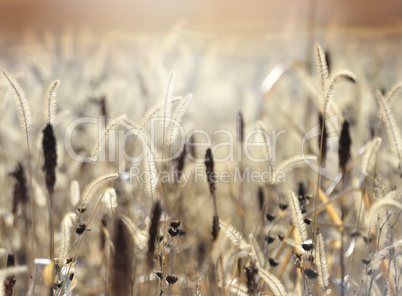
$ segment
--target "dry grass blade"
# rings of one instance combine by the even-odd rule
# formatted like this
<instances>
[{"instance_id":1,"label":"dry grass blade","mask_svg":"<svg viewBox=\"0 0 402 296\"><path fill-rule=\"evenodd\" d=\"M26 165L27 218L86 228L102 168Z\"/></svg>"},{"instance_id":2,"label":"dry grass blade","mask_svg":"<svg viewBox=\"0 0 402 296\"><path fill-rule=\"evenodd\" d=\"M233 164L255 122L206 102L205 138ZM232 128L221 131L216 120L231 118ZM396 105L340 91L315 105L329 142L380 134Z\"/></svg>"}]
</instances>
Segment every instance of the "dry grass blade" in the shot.
<instances>
[{"instance_id":1,"label":"dry grass blade","mask_svg":"<svg viewBox=\"0 0 402 296\"><path fill-rule=\"evenodd\" d=\"M0 278L2 278L3 279L8 277L14 275L22 274L28 272L28 270L27 266L17 266L13 267L9 267L5 269L1 269L0 272Z\"/></svg>"},{"instance_id":2,"label":"dry grass blade","mask_svg":"<svg viewBox=\"0 0 402 296\"><path fill-rule=\"evenodd\" d=\"M265 270L259 267L258 272L258 273L266 284L268 285L274 295L275 296L283 296L287 295L286 291L283 285L277 277Z\"/></svg>"},{"instance_id":3,"label":"dry grass blade","mask_svg":"<svg viewBox=\"0 0 402 296\"><path fill-rule=\"evenodd\" d=\"M331 221L335 224L337 225L341 225L344 223L343 222L333 204L331 203L327 203L329 202L329 198L326 195L321 189L322 188L318 188L318 196L321 201L323 204L327 204L325 207L325 209L329 216ZM310 179L308 179L313 188L313 190L317 190L317 186L315 182L309 178Z\"/></svg>"},{"instance_id":4,"label":"dry grass blade","mask_svg":"<svg viewBox=\"0 0 402 296\"><path fill-rule=\"evenodd\" d=\"M390 141L394 143L394 147L398 157L399 163L399 167L401 166L402 158L402 142L399 129L396 123L390 108L388 104L385 100L383 96L380 92L377 92L376 98L380 106L381 111L382 115L381 117L385 125L387 134Z\"/></svg>"},{"instance_id":5,"label":"dry grass blade","mask_svg":"<svg viewBox=\"0 0 402 296\"><path fill-rule=\"evenodd\" d=\"M303 214L302 214L298 198L294 192L290 192L289 197L290 208L291 210L293 222L297 230L298 236L301 241L301 242L305 242L308 238L307 230L306 225L303 220Z\"/></svg>"},{"instance_id":6,"label":"dry grass blade","mask_svg":"<svg viewBox=\"0 0 402 296\"><path fill-rule=\"evenodd\" d=\"M50 83L50 84L47 90L44 100L45 104L44 113L46 122L51 124L53 123L53 119L56 113L56 98L57 90L60 84L60 80L55 80Z\"/></svg>"},{"instance_id":7,"label":"dry grass blade","mask_svg":"<svg viewBox=\"0 0 402 296\"><path fill-rule=\"evenodd\" d=\"M319 285L323 288L327 287L329 284L329 275L328 268L325 251L325 247L324 240L322 234L323 233L318 233L316 246L316 250L315 263L317 268L318 274L318 281Z\"/></svg>"},{"instance_id":8,"label":"dry grass blade","mask_svg":"<svg viewBox=\"0 0 402 296\"><path fill-rule=\"evenodd\" d=\"M362 158L361 169L363 176L366 176L370 174L373 170L374 169L378 151L380 146L382 142L381 138L377 137L370 143Z\"/></svg>"},{"instance_id":9,"label":"dry grass blade","mask_svg":"<svg viewBox=\"0 0 402 296\"><path fill-rule=\"evenodd\" d=\"M94 180L89 184L86 187L82 195L81 200L81 206L84 207L88 201L90 199L96 194L101 187L106 185L119 177L117 173L110 173L112 174L107 174L100 177Z\"/></svg>"},{"instance_id":10,"label":"dry grass blade","mask_svg":"<svg viewBox=\"0 0 402 296\"><path fill-rule=\"evenodd\" d=\"M25 94L18 82L8 73L5 71L3 71L3 74L16 101L19 109L19 118L20 124L24 131L26 132L30 129L31 125L31 114L29 106L25 96Z\"/></svg>"}]
</instances>

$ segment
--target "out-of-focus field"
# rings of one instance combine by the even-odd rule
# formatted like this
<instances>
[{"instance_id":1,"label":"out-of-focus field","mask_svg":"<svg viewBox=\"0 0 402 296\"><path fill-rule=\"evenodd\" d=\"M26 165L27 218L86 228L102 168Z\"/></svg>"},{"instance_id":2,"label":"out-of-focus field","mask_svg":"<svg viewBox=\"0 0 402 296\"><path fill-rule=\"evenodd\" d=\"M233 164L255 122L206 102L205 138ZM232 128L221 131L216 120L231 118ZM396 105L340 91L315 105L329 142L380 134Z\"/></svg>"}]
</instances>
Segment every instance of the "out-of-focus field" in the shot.
<instances>
[{"instance_id":1,"label":"out-of-focus field","mask_svg":"<svg viewBox=\"0 0 402 296\"><path fill-rule=\"evenodd\" d=\"M71 201L70 185L76 179L82 192L92 179L114 171L120 160L83 163L73 157L66 145L70 143L77 154L90 156L104 129L97 124L87 124L75 130L71 142L66 142L68 129L75 120L85 118L111 118L124 114L132 121L138 123L154 105L164 100L171 70L175 71L174 97L191 93L193 98L181 122L186 135L200 129L212 138L208 144L199 132L191 141L201 144L192 152L199 162L186 158L183 173L200 179L190 177L187 184L159 183L151 195L145 182L130 182L131 166L143 170L142 163L123 162L123 170L113 185L117 193L117 206L111 211L104 203L97 209L82 244L77 243L81 237L72 228L71 245L78 250L73 259L76 287L70 295L112 295L116 260L114 248L119 242L114 220L124 215L133 220L128 246L124 254L131 258L129 276L132 295L158 295L160 290L169 295L221 295L237 284L246 285L243 266L249 266L256 253L232 244L230 239L220 237L218 248L211 240L213 203L205 173L204 158L206 149L228 141L218 130L228 131L236 143L239 131L237 117L241 111L245 133L263 126L269 131L283 131L268 162L258 163L247 158L222 160L230 151L229 146L214 150L216 172L228 172L232 178L239 169L263 172L279 166L282 161L305 152L319 157L317 137L304 144L303 138L318 122L319 108L313 101L320 89L314 54L316 40L327 53L331 75L346 68L356 75L357 84L341 82L335 89L328 115L339 115L338 127L330 133L334 140L328 146L327 171L338 171L337 141L343 121L349 121L352 141L349 166L341 181L323 177L320 186L330 199L341 194L347 196L345 203L333 200L336 215L344 225L335 227L331 215L324 209L317 222L324 237L329 270L331 295L341 295L341 268L350 280L344 286L352 295L364 295L372 288L372 296L382 290L395 294L402 290L397 247L382 260L375 257L381 249L401 240L399 217L400 209L382 211L375 227L366 221L371 206L395 190L392 200L399 203L401 190L397 157L380 121L379 109L375 94L378 89L388 90L402 79L402 24L399 19L400 3L394 0L387 4L374 1L336 1L336 4L319 1L250 2L247 7L230 1L189 3L182 1L136 3L120 1L113 5L103 2L48 2L30 3L5 1L0 8L0 69L9 72L21 85L32 111L32 126L29 132L31 174L25 136L18 121L18 110L6 79L0 79L0 231L1 267L6 253L16 253L16 264L32 267L31 213L29 204L12 213L12 199L15 181L9 174L22 162L28 180L32 177L33 183L30 195L34 202L34 258L47 258L49 239L47 196L43 171L42 130L46 123L43 117L43 101L48 84L55 79L62 81L57 93L57 112L52 123L57 141L57 178L55 190L55 246L56 258L66 237L61 228L63 217L79 207ZM289 191L300 192L300 183L313 198L306 208L307 215L314 210L316 172L306 166L287 173L284 184L249 180L216 183L216 194L220 221L225 225L234 225L249 243L249 235L253 234L265 257L278 260L280 265L276 269L270 263L261 264L282 282L289 295L320 294L326 292L298 268L293 254L301 251L300 240L290 232L296 223L289 209L280 209L281 205L289 203ZM164 235L165 249L161 260L157 261L159 249L155 253L154 268L146 275L146 256L152 204L159 199L162 205L159 233ZM375 136L383 138L374 173L362 178L361 167L362 154ZM177 140L169 149L163 136L155 138L155 154L175 154L185 142ZM402 127L402 114L398 94L389 102L397 127ZM153 272L161 268L163 262L164 275L175 274L179 282L169 287L165 281L159 281ZM32 283L28 277L17 276L15 295L23 295ZM164 221L181 220L181 235L174 237L168 233ZM96 199L90 201L79 223L87 223L96 207ZM122 156L115 142L106 142L106 156ZM158 169L166 173L179 162L176 158L170 162L157 163ZM130 146L128 140L117 144L134 154L141 150L141 144ZM360 259L378 259L380 264L370 272ZM258 277L259 291L280 296ZM37 295L48 292L43 279L38 282ZM109 223L106 231L100 230L99 223L107 215ZM106 232L107 247L99 248L99 237ZM343 267L339 254L343 240L345 257ZM302 268L306 269L308 252L303 252ZM276 239L273 244L267 244L266 236L272 234ZM264 193L265 207L258 199L260 189ZM275 224L265 218L267 213L275 215ZM309 237L315 237L315 229L309 227ZM358 241L350 232L359 230ZM386 225L381 235L379 220ZM267 151L257 148L254 152L260 155ZM60 283L60 269L54 283Z\"/></svg>"}]
</instances>

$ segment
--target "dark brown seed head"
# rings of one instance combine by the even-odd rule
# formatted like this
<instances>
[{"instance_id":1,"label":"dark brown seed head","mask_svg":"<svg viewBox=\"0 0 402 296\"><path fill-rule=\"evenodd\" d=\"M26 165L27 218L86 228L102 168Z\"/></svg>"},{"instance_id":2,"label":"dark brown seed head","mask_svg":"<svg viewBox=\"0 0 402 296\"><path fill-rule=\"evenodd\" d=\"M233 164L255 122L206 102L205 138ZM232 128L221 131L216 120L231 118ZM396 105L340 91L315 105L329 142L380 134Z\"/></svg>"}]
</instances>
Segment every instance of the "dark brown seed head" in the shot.
<instances>
[{"instance_id":1,"label":"dark brown seed head","mask_svg":"<svg viewBox=\"0 0 402 296\"><path fill-rule=\"evenodd\" d=\"M100 235L100 250L103 251L105 250L106 242L107 223L107 215L105 214L102 218L100 222L100 231L99 229Z\"/></svg>"},{"instance_id":2,"label":"dark brown seed head","mask_svg":"<svg viewBox=\"0 0 402 296\"><path fill-rule=\"evenodd\" d=\"M275 215L268 213L266 215L266 219L271 222L275 219Z\"/></svg>"},{"instance_id":3,"label":"dark brown seed head","mask_svg":"<svg viewBox=\"0 0 402 296\"><path fill-rule=\"evenodd\" d=\"M278 239L281 241L283 241L284 237L284 235L280 234L278 234Z\"/></svg>"},{"instance_id":4,"label":"dark brown seed head","mask_svg":"<svg viewBox=\"0 0 402 296\"><path fill-rule=\"evenodd\" d=\"M29 200L29 192L27 186L24 170L24 169L21 163L19 163L17 167L14 171L10 173L10 176L14 177L17 181L14 186L12 205L12 211L14 218L14 224L15 224L17 220L17 216L19 205L25 205Z\"/></svg>"},{"instance_id":5,"label":"dark brown seed head","mask_svg":"<svg viewBox=\"0 0 402 296\"><path fill-rule=\"evenodd\" d=\"M155 273L157 277L161 280L163 280L164 277L162 272L160 271L156 271Z\"/></svg>"},{"instance_id":6,"label":"dark brown seed head","mask_svg":"<svg viewBox=\"0 0 402 296\"><path fill-rule=\"evenodd\" d=\"M310 218L306 218L303 220L305 224L306 223L308 225L310 225L312 223L312 219Z\"/></svg>"},{"instance_id":7,"label":"dark brown seed head","mask_svg":"<svg viewBox=\"0 0 402 296\"><path fill-rule=\"evenodd\" d=\"M78 214L79 213L85 213L86 212L86 208L84 206L83 208L79 208L76 210Z\"/></svg>"},{"instance_id":8,"label":"dark brown seed head","mask_svg":"<svg viewBox=\"0 0 402 296\"><path fill-rule=\"evenodd\" d=\"M131 257L131 251L129 238L129 234L122 219L118 217L115 223L113 239L114 251L112 261L112 266L113 270L111 279L114 295L130 295L131 283L132 279L131 266L132 262Z\"/></svg>"},{"instance_id":9,"label":"dark brown seed head","mask_svg":"<svg viewBox=\"0 0 402 296\"><path fill-rule=\"evenodd\" d=\"M310 279L314 279L318 277L318 274L315 270L308 268L304 270L304 274Z\"/></svg>"},{"instance_id":10,"label":"dark brown seed head","mask_svg":"<svg viewBox=\"0 0 402 296\"><path fill-rule=\"evenodd\" d=\"M57 153L56 148L56 139L54 135L53 129L51 124L49 122L43 130L43 136L42 147L44 155L44 164L42 169L45 173L46 186L49 193L53 193L56 180Z\"/></svg>"},{"instance_id":11,"label":"dark brown seed head","mask_svg":"<svg viewBox=\"0 0 402 296\"><path fill-rule=\"evenodd\" d=\"M269 258L269 262L270 266L275 267L279 265L279 262L276 260L272 258Z\"/></svg>"},{"instance_id":12,"label":"dark brown seed head","mask_svg":"<svg viewBox=\"0 0 402 296\"><path fill-rule=\"evenodd\" d=\"M148 244L147 257L147 261L148 273L152 268L153 264L153 260L155 249L155 243L157 239L159 224L159 222L161 214L161 209L159 201L155 201L152 211L152 215L151 222L149 229L149 237Z\"/></svg>"},{"instance_id":13,"label":"dark brown seed head","mask_svg":"<svg viewBox=\"0 0 402 296\"><path fill-rule=\"evenodd\" d=\"M174 221L170 221L170 225L172 228L176 228L180 227L181 223L181 222L180 220L176 220Z\"/></svg>"},{"instance_id":14,"label":"dark brown seed head","mask_svg":"<svg viewBox=\"0 0 402 296\"><path fill-rule=\"evenodd\" d=\"M260 187L258 189L258 198L259 208L260 212L262 212L264 207L264 203L265 199L263 189L264 188Z\"/></svg>"},{"instance_id":15,"label":"dark brown seed head","mask_svg":"<svg viewBox=\"0 0 402 296\"><path fill-rule=\"evenodd\" d=\"M3 283L4 285L4 295L8 296L12 296L13 294L13 288L16 282L16 279L14 275L13 275L6 278ZM11 267L15 266L15 255L11 254L8 254L7 259L7 267Z\"/></svg>"},{"instance_id":16,"label":"dark brown seed head","mask_svg":"<svg viewBox=\"0 0 402 296\"><path fill-rule=\"evenodd\" d=\"M283 211L284 211L288 208L288 204L279 204L279 208Z\"/></svg>"},{"instance_id":17,"label":"dark brown seed head","mask_svg":"<svg viewBox=\"0 0 402 296\"><path fill-rule=\"evenodd\" d=\"M182 174L185 162L185 160L187 153L186 144L184 144L183 149L179 156L177 160L177 177L175 181L178 182L180 181L180 178Z\"/></svg>"},{"instance_id":18,"label":"dark brown seed head","mask_svg":"<svg viewBox=\"0 0 402 296\"><path fill-rule=\"evenodd\" d=\"M216 215L214 216L213 217L212 235L212 240L213 242L216 241L217 238L219 233L220 228L219 223L219 216Z\"/></svg>"},{"instance_id":19,"label":"dark brown seed head","mask_svg":"<svg viewBox=\"0 0 402 296\"><path fill-rule=\"evenodd\" d=\"M76 233L80 235L83 234L86 229L86 224L81 224L77 226Z\"/></svg>"},{"instance_id":20,"label":"dark brown seed head","mask_svg":"<svg viewBox=\"0 0 402 296\"><path fill-rule=\"evenodd\" d=\"M248 267L244 267L246 276L246 285L248 290L248 294L251 295L255 295L255 294L257 291L258 286L257 285L256 277L258 273L258 269L253 261L251 261Z\"/></svg>"},{"instance_id":21,"label":"dark brown seed head","mask_svg":"<svg viewBox=\"0 0 402 296\"><path fill-rule=\"evenodd\" d=\"M206 152L205 159L205 163L207 179L209 186L211 195L214 196L215 192L215 183L214 168L214 164L212 152L210 148L208 148Z\"/></svg>"},{"instance_id":22,"label":"dark brown seed head","mask_svg":"<svg viewBox=\"0 0 402 296\"><path fill-rule=\"evenodd\" d=\"M312 243L302 243L302 248L306 251L310 251L314 248L314 244Z\"/></svg>"},{"instance_id":23,"label":"dark brown seed head","mask_svg":"<svg viewBox=\"0 0 402 296\"><path fill-rule=\"evenodd\" d=\"M237 118L237 123L238 137L238 141L241 143L243 143L244 137L244 123L243 119L242 114L243 113L239 112Z\"/></svg>"},{"instance_id":24,"label":"dark brown seed head","mask_svg":"<svg viewBox=\"0 0 402 296\"><path fill-rule=\"evenodd\" d=\"M362 258L361 261L364 263L362 264L369 265L371 262L371 260Z\"/></svg>"},{"instance_id":25,"label":"dark brown seed head","mask_svg":"<svg viewBox=\"0 0 402 296\"><path fill-rule=\"evenodd\" d=\"M172 285L176 283L178 279L177 276L173 275L169 275L167 276L166 277L166 282L170 285Z\"/></svg>"},{"instance_id":26,"label":"dark brown seed head","mask_svg":"<svg viewBox=\"0 0 402 296\"><path fill-rule=\"evenodd\" d=\"M169 227L168 232L171 237L174 237L179 234L180 230L176 228L170 228Z\"/></svg>"},{"instance_id":27,"label":"dark brown seed head","mask_svg":"<svg viewBox=\"0 0 402 296\"><path fill-rule=\"evenodd\" d=\"M324 129L323 132L322 136L318 137L318 149L320 149L321 147L322 162L324 165L326 161L327 149L327 132L325 124L324 123L324 127L323 126L323 117L321 113L319 115L319 131L321 136L322 129L323 127ZM321 146L321 137L322 139L322 149Z\"/></svg>"},{"instance_id":28,"label":"dark brown seed head","mask_svg":"<svg viewBox=\"0 0 402 296\"><path fill-rule=\"evenodd\" d=\"M339 140L338 150L339 162L339 166L343 173L345 173L347 164L350 158L350 150L352 141L351 140L349 128L349 122L345 120L342 126L342 128Z\"/></svg>"},{"instance_id":29,"label":"dark brown seed head","mask_svg":"<svg viewBox=\"0 0 402 296\"><path fill-rule=\"evenodd\" d=\"M274 237L270 235L268 235L265 240L266 240L268 244L270 244L274 242L275 241L275 237Z\"/></svg>"}]
</instances>

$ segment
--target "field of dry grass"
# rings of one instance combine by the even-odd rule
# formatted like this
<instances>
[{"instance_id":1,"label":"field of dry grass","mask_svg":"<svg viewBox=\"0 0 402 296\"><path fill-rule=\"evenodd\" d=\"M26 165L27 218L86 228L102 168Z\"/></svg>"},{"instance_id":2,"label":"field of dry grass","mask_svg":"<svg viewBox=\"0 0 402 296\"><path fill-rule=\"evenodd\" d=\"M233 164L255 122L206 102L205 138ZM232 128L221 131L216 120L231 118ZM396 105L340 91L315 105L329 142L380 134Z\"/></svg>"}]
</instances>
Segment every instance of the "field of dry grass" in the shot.
<instances>
[{"instance_id":1,"label":"field of dry grass","mask_svg":"<svg viewBox=\"0 0 402 296\"><path fill-rule=\"evenodd\" d=\"M115 31L99 35L91 31L68 29L58 33L49 30L29 31L12 43L1 42L0 119L0 263L1 295L342 295L401 295L401 178L402 144L400 138L402 115L399 105L402 76L400 46L402 41L397 30L316 32L319 43L306 44L307 34L290 27L288 33L257 34L239 37L215 35L187 30L183 22L163 33L130 35Z\"/></svg>"}]
</instances>

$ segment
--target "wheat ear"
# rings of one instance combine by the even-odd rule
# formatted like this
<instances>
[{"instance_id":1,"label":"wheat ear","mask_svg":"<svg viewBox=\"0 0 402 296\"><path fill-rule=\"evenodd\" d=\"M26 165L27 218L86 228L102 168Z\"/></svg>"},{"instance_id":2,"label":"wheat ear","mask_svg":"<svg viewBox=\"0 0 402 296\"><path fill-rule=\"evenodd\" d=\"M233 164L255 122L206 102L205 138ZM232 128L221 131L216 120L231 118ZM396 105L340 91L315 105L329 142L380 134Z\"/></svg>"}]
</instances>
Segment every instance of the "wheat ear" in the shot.
<instances>
[{"instance_id":1,"label":"wheat ear","mask_svg":"<svg viewBox=\"0 0 402 296\"><path fill-rule=\"evenodd\" d=\"M381 138L377 137L371 142L367 148L367 149L362 157L361 169L362 173L365 177L371 173L375 166L375 163L377 158L377 154L380 146L382 142Z\"/></svg>"},{"instance_id":2,"label":"wheat ear","mask_svg":"<svg viewBox=\"0 0 402 296\"><path fill-rule=\"evenodd\" d=\"M396 195L396 191L391 191L383 198L373 203L370 208L366 216L366 225L367 227L371 225L375 220L377 217L376 215L381 208L388 207L395 208L401 211L402 211L402 203L398 202L393 199Z\"/></svg>"},{"instance_id":3,"label":"wheat ear","mask_svg":"<svg viewBox=\"0 0 402 296\"><path fill-rule=\"evenodd\" d=\"M62 238L60 252L59 258L62 265L66 264L65 259L67 258L70 251L70 246L71 242L70 242L72 230L73 230L74 224L76 218L76 214L72 212L68 212L64 217L61 224L61 228Z\"/></svg>"},{"instance_id":4,"label":"wheat ear","mask_svg":"<svg viewBox=\"0 0 402 296\"><path fill-rule=\"evenodd\" d=\"M250 256L254 261L255 259L258 268L263 268L265 263L264 255L253 234L250 234L249 237L251 251Z\"/></svg>"},{"instance_id":5,"label":"wheat ear","mask_svg":"<svg viewBox=\"0 0 402 296\"><path fill-rule=\"evenodd\" d=\"M117 173L112 173L110 174L102 175L102 176L94 180L89 184L86 187L82 195L81 200L81 207L84 207L88 201L90 199L96 194L101 187L106 185L119 177Z\"/></svg>"},{"instance_id":6,"label":"wheat ear","mask_svg":"<svg viewBox=\"0 0 402 296\"><path fill-rule=\"evenodd\" d=\"M317 68L317 72L319 73L320 83L322 90L324 91L327 79L328 79L329 75L328 66L326 61L325 54L318 42L316 42L315 45L315 57Z\"/></svg>"},{"instance_id":7,"label":"wheat ear","mask_svg":"<svg viewBox=\"0 0 402 296\"><path fill-rule=\"evenodd\" d=\"M167 127L169 123L166 119L170 119L172 110L172 106L171 99L173 91L174 84L175 78L175 72L173 71L171 71L167 89L166 91L164 103L164 125L165 129Z\"/></svg>"},{"instance_id":8,"label":"wheat ear","mask_svg":"<svg viewBox=\"0 0 402 296\"><path fill-rule=\"evenodd\" d=\"M142 250L146 250L147 244L147 242L149 239L147 231L142 231L138 229L138 228L132 220L128 217L124 215L120 215L120 216L122 220L125 224L128 230L133 238L134 244Z\"/></svg>"},{"instance_id":9,"label":"wheat ear","mask_svg":"<svg viewBox=\"0 0 402 296\"><path fill-rule=\"evenodd\" d=\"M317 241L315 250L316 252L316 256L315 263L317 268L318 274L318 281L319 285L323 288L327 287L329 284L329 275L328 268L325 251L325 246L323 237L321 232L319 232L317 237Z\"/></svg>"},{"instance_id":10,"label":"wheat ear","mask_svg":"<svg viewBox=\"0 0 402 296\"><path fill-rule=\"evenodd\" d=\"M306 241L308 238L306 225L303 220L303 214L302 214L298 198L294 192L290 192L289 196L290 210L291 208L292 218L293 222L297 230L298 235L302 243Z\"/></svg>"},{"instance_id":11,"label":"wheat ear","mask_svg":"<svg viewBox=\"0 0 402 296\"><path fill-rule=\"evenodd\" d=\"M348 81L354 83L356 83L356 76L351 72L347 70L344 70L332 76L326 81L325 88L325 89L324 110L322 111L326 112L329 101L332 97L333 95L333 91L336 84L342 81Z\"/></svg>"},{"instance_id":12,"label":"wheat ear","mask_svg":"<svg viewBox=\"0 0 402 296\"><path fill-rule=\"evenodd\" d=\"M390 249L391 249L402 246L402 240L399 240L384 248L374 256L373 260L372 258L371 268L373 272L377 269L378 269L381 263L387 255Z\"/></svg>"},{"instance_id":13,"label":"wheat ear","mask_svg":"<svg viewBox=\"0 0 402 296\"><path fill-rule=\"evenodd\" d=\"M387 134L390 141L394 143L394 147L396 151L398 157L399 163L399 167L401 166L402 158L402 142L399 129L396 123L390 108L388 104L385 100L383 96L380 92L377 92L377 93L376 97L381 109L382 115L381 117L385 125Z\"/></svg>"},{"instance_id":14,"label":"wheat ear","mask_svg":"<svg viewBox=\"0 0 402 296\"><path fill-rule=\"evenodd\" d=\"M287 295L286 291L283 285L278 278L264 269L259 267L258 272L258 273L266 284L268 285L274 295L275 296L283 296Z\"/></svg>"},{"instance_id":15,"label":"wheat ear","mask_svg":"<svg viewBox=\"0 0 402 296\"><path fill-rule=\"evenodd\" d=\"M77 180L73 180L70 185L70 198L71 204L75 207L77 206L80 200L80 191L79 184Z\"/></svg>"},{"instance_id":16,"label":"wheat ear","mask_svg":"<svg viewBox=\"0 0 402 296\"><path fill-rule=\"evenodd\" d=\"M387 103L389 103L396 93L400 91L402 88L402 82L400 82L396 84L391 88L390 92L389 90L385 96L385 101L386 99Z\"/></svg>"},{"instance_id":17,"label":"wheat ear","mask_svg":"<svg viewBox=\"0 0 402 296\"><path fill-rule=\"evenodd\" d=\"M313 161L317 160L317 157L312 155L307 155L303 156L298 156L287 159L283 161L277 166L272 175L271 182L273 184L278 183L277 176L279 172L286 173L293 169L298 167L304 164L306 164L306 161Z\"/></svg>"},{"instance_id":18,"label":"wheat ear","mask_svg":"<svg viewBox=\"0 0 402 296\"><path fill-rule=\"evenodd\" d=\"M179 106L174 116L173 120L167 133L168 135L166 142L167 145L171 145L174 142L178 135L179 129L179 125L190 103L193 96L189 93L183 100L181 104Z\"/></svg>"},{"instance_id":19,"label":"wheat ear","mask_svg":"<svg viewBox=\"0 0 402 296\"><path fill-rule=\"evenodd\" d=\"M45 105L44 112L46 122L51 124L53 123L53 119L55 115L56 111L56 98L57 90L60 84L60 80L55 80L50 83L50 84L46 92L46 94L44 100Z\"/></svg>"},{"instance_id":20,"label":"wheat ear","mask_svg":"<svg viewBox=\"0 0 402 296\"><path fill-rule=\"evenodd\" d=\"M104 204L108 209L113 211L113 209L117 207L117 197L116 192L114 188L108 188L105 193L103 198L102 201Z\"/></svg>"},{"instance_id":21,"label":"wheat ear","mask_svg":"<svg viewBox=\"0 0 402 296\"><path fill-rule=\"evenodd\" d=\"M29 106L25 96L25 94L18 82L10 74L3 70L3 74L8 84L13 96L16 100L19 111L19 118L20 124L24 131L27 133L31 126L31 114Z\"/></svg>"},{"instance_id":22,"label":"wheat ear","mask_svg":"<svg viewBox=\"0 0 402 296\"><path fill-rule=\"evenodd\" d=\"M101 137L99 138L97 143L94 149L91 157L92 161L96 161L98 157L100 152L104 145L111 129L115 128L124 118L125 120L126 115L122 115L118 117L113 121L114 122L108 124Z\"/></svg>"}]
</instances>

